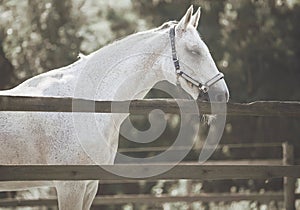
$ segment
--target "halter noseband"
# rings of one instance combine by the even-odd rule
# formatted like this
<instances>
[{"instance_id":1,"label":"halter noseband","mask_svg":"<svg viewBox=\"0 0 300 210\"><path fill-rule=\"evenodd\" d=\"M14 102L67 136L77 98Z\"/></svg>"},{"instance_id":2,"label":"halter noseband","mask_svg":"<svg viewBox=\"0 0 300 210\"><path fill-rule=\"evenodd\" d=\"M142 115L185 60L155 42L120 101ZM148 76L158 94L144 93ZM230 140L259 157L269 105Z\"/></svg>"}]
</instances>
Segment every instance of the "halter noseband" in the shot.
<instances>
[{"instance_id":1,"label":"halter noseband","mask_svg":"<svg viewBox=\"0 0 300 210\"><path fill-rule=\"evenodd\" d=\"M223 73L219 73L213 77L203 84L200 82L194 79L186 73L181 70L180 67L179 60L177 56L175 44L175 26L170 29L169 35L171 43L172 53L173 62L175 67L176 73L179 77L180 76L197 87L198 87L201 92L203 93L207 93L210 87L220 80L224 78L224 77Z\"/></svg>"}]
</instances>

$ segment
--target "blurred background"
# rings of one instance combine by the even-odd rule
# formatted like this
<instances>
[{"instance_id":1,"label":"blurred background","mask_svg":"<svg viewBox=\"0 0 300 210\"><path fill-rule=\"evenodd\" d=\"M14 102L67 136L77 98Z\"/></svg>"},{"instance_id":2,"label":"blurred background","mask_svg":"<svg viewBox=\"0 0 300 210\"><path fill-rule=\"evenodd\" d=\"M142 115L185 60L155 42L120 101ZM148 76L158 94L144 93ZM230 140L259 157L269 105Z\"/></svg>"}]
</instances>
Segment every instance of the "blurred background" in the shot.
<instances>
[{"instance_id":1,"label":"blurred background","mask_svg":"<svg viewBox=\"0 0 300 210\"><path fill-rule=\"evenodd\" d=\"M115 40L119 39L133 33L157 27L168 20L179 20L190 5L201 6L202 11L199 29L201 36L208 46L220 71L224 73L231 95L230 102L249 102L259 100L271 100L300 101L300 24L300 0L213 0L121 0L100 1L84 0L0 0L0 89L8 89L14 87L23 81L38 74L69 64L77 60L79 53L88 54ZM300 148L300 138L299 119L291 117L233 117L228 117L221 144L248 144L256 142L267 143L277 143L288 142L295 146L296 156ZM262 191L275 191L282 190L282 179L274 180L258 180L206 182L193 184L194 189L203 192ZM111 185L100 188L99 194L115 194L130 193L138 188L140 193L164 193L173 194L185 192L185 185L180 182L174 184L156 183L123 186ZM280 149L276 147L267 150L262 148L242 149L233 149L224 147L213 153L212 160L226 160L260 158L278 158L282 156ZM142 147L160 147L172 144L172 140L178 131L180 117L170 114L168 127L159 139ZM149 123L146 116L132 116L131 120L141 130L147 129ZM120 136L120 148L135 148L139 146ZM207 126L193 120L194 125L200 126L202 131L198 136L197 143L201 142ZM193 160L200 154L195 149L186 157L187 161ZM151 91L147 97L169 97L160 92ZM143 157L154 154L144 153L133 153L123 150L128 155ZM134 205L106 207L108 209L133 209ZM171 209L188 209L182 204L172 204ZM203 204L204 209L212 204ZM160 209L161 205L151 209ZM151 210L150 206L142 208ZM249 202L248 207L255 205Z\"/></svg>"}]
</instances>

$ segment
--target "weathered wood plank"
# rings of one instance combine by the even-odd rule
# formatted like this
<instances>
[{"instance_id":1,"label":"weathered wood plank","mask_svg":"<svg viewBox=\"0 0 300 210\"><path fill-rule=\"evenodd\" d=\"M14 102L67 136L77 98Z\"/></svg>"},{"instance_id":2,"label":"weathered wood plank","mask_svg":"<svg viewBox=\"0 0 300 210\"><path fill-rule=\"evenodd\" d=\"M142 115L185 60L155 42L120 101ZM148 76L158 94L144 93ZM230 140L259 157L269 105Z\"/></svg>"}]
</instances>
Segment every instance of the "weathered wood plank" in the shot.
<instances>
[{"instance_id":1,"label":"weathered wood plank","mask_svg":"<svg viewBox=\"0 0 300 210\"><path fill-rule=\"evenodd\" d=\"M162 170L170 165L164 164L147 165L143 164L122 164L118 165L108 165L104 166L90 165L28 165L21 165L17 166L13 165L0 165L0 181L10 181L55 180L125 180L129 178L119 176L109 172L106 169L110 171L119 171L126 172L133 175L142 174L147 174L148 171L159 170L164 171ZM148 180L169 179L188 179L209 180L232 179L266 179L286 176L295 178L300 177L300 165L294 166L276 166L248 165L224 165L220 166L210 165L184 164L179 164L166 172L158 175L147 178ZM145 178L136 178L140 180Z\"/></svg>"},{"instance_id":2,"label":"weathered wood plank","mask_svg":"<svg viewBox=\"0 0 300 210\"><path fill-rule=\"evenodd\" d=\"M104 205L124 204L129 203L134 203L153 204L173 202L211 202L224 201L229 202L246 200L253 201L253 200L265 203L276 200L283 200L283 195L282 191L277 193L263 193L265 194L253 193L244 194L236 193L237 194L229 193L209 193L193 194L185 196L177 196L161 195L158 197L151 195L141 194L137 195L124 195L104 196L100 196L95 198L93 202L93 206ZM32 199L28 200L22 199L0 199L0 207L13 207L36 206L57 206L57 200L54 196L53 198L43 199L38 199L34 200Z\"/></svg>"},{"instance_id":3,"label":"weathered wood plank","mask_svg":"<svg viewBox=\"0 0 300 210\"><path fill-rule=\"evenodd\" d=\"M286 176L285 178L284 176L284 206L286 210L294 210L296 209L295 200L295 196L296 180L294 177L290 177ZM294 147L286 142L284 143L283 144L283 164L287 165L291 165L294 164Z\"/></svg>"},{"instance_id":4,"label":"weathered wood plank","mask_svg":"<svg viewBox=\"0 0 300 210\"><path fill-rule=\"evenodd\" d=\"M130 103L130 113L135 114L144 114L158 108L166 113L180 113L176 100L170 99L152 99L144 100L122 101L96 101L80 99L70 98L40 97L3 96L0 96L0 111L25 111L48 112L76 112L117 113L128 113L127 107ZM265 116L279 116L300 117L300 102L272 101L259 101L245 104L235 103L227 103L227 115ZM204 102L196 101L201 114L207 114L211 113L210 106L212 105L208 102ZM195 112L190 108L195 101L183 100L177 100L181 102L181 106L185 109L187 113L194 114L200 114ZM224 114L221 110L216 114ZM115 109L111 109L112 105Z\"/></svg>"},{"instance_id":5,"label":"weathered wood plank","mask_svg":"<svg viewBox=\"0 0 300 210\"><path fill-rule=\"evenodd\" d=\"M221 193L202 193L198 195L193 194L185 196L174 196L162 195L158 197L151 195L131 195L111 197L106 196L102 197L96 197L92 205L114 204L131 203L138 203L151 204L173 202L200 202L198 201L207 202L212 202L225 201L229 202L234 201L251 200L251 201L255 200L261 202L268 202L274 200L282 200L283 198L282 193L269 193L261 194L255 193L243 194Z\"/></svg>"},{"instance_id":6,"label":"weathered wood plank","mask_svg":"<svg viewBox=\"0 0 300 210\"><path fill-rule=\"evenodd\" d=\"M253 143L233 144L221 144L217 145L216 149L221 149L225 147L231 149L251 148L255 148L257 147L261 148L262 147L267 149L270 148L278 147L282 147L282 143L278 142L273 142L275 143ZM143 152L143 153L148 152L162 152L168 150L166 149L171 149L167 146L161 146L159 147L146 147L126 148L118 148L118 152L124 153L128 153ZM189 148L191 147L183 146L176 146L171 148L173 149L171 150L179 150L177 151L184 150L203 150L203 148L201 147L197 148L195 147L191 149ZM210 149L212 148L207 148Z\"/></svg>"},{"instance_id":7,"label":"weathered wood plank","mask_svg":"<svg viewBox=\"0 0 300 210\"><path fill-rule=\"evenodd\" d=\"M56 198L44 198L40 199L1 199L0 202L0 207L4 208L11 207L25 207L42 206L48 206L46 207L54 206L58 206L58 202Z\"/></svg>"},{"instance_id":8,"label":"weathered wood plank","mask_svg":"<svg viewBox=\"0 0 300 210\"><path fill-rule=\"evenodd\" d=\"M251 116L273 116L300 117L300 102L296 101L254 101L256 102L247 103L241 104L243 103L228 103L227 106L227 115Z\"/></svg>"}]
</instances>

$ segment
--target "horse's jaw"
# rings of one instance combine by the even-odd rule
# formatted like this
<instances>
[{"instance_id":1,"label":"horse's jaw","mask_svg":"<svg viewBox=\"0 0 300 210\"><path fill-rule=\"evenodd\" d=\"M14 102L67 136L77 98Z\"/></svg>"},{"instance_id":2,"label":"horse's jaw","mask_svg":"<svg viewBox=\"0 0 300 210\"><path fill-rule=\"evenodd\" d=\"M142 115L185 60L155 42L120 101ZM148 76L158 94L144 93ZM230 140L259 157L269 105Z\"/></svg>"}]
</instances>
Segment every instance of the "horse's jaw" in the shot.
<instances>
[{"instance_id":1,"label":"horse's jaw","mask_svg":"<svg viewBox=\"0 0 300 210\"><path fill-rule=\"evenodd\" d=\"M195 86L185 81L183 78L179 77L178 80L179 84L183 90L187 93L195 100L197 100L200 93L199 88L198 88Z\"/></svg>"}]
</instances>

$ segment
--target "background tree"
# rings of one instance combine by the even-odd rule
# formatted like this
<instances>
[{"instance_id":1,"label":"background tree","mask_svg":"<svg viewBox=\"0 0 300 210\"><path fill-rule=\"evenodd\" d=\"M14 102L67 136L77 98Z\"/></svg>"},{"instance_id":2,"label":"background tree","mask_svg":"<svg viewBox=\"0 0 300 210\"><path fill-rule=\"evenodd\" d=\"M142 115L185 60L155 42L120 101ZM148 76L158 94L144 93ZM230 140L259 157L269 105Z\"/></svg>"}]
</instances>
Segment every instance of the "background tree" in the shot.
<instances>
[{"instance_id":1,"label":"background tree","mask_svg":"<svg viewBox=\"0 0 300 210\"><path fill-rule=\"evenodd\" d=\"M3 49L8 60L14 65L16 80L8 79L6 86L12 87L32 76L69 64L75 61L80 52L87 54L120 37L132 33L138 29L143 29L145 25L145 21L139 20L133 11L129 0L120 2L114 1L83 1L69 0L65 1L55 0L47 0L43 1L33 0L26 0L22 1L14 0L2 0L0 6L0 29ZM13 76L7 75L6 79Z\"/></svg>"}]
</instances>

